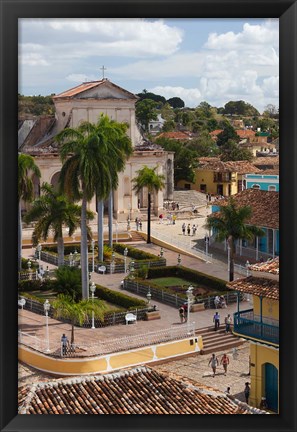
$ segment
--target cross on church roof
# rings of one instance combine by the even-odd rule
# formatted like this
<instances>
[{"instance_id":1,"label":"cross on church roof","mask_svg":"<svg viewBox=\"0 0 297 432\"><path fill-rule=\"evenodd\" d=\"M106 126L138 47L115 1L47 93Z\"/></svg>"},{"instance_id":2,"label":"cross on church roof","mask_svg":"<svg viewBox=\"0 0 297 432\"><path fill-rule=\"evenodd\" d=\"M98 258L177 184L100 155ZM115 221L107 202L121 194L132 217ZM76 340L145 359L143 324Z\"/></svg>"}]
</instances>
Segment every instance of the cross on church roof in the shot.
<instances>
[{"instance_id":1,"label":"cross on church roof","mask_svg":"<svg viewBox=\"0 0 297 432\"><path fill-rule=\"evenodd\" d=\"M102 70L102 77L104 80L104 71L108 69L107 68L106 69L104 65L99 69Z\"/></svg>"}]
</instances>

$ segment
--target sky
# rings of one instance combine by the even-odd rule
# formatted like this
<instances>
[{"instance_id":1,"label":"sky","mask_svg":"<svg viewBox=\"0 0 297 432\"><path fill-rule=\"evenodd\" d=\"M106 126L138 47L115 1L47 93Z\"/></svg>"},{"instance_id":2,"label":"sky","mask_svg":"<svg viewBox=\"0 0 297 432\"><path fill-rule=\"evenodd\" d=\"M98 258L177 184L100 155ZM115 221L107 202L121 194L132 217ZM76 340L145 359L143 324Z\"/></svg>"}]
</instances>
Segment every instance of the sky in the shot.
<instances>
[{"instance_id":1,"label":"sky","mask_svg":"<svg viewBox=\"0 0 297 432\"><path fill-rule=\"evenodd\" d=\"M119 86L133 93L140 93L143 89L162 95L167 99L176 96L182 99L187 107L197 107L201 101L207 101L211 106L221 107L231 100L243 100L254 105L261 113L269 103L279 107L279 19L273 19L129 19L96 18L92 19L19 19L19 93L26 95L47 95L59 93L87 81L101 80L103 76L102 66L106 68L104 76Z\"/></svg>"}]
</instances>

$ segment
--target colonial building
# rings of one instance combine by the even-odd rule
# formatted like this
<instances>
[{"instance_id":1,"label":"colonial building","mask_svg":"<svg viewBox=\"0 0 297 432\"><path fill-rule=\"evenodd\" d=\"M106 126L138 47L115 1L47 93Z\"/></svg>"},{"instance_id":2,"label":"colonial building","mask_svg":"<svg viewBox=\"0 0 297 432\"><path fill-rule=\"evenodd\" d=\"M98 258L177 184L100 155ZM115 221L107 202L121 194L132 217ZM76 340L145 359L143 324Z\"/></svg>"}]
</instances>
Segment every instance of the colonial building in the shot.
<instances>
[{"instance_id":1,"label":"colonial building","mask_svg":"<svg viewBox=\"0 0 297 432\"><path fill-rule=\"evenodd\" d=\"M239 311L239 300L238 303L238 309L234 316L234 334L249 341L250 345L250 371L251 383L250 404L261 409L264 405L270 410L277 413L279 408L279 281L264 277L249 276L249 277L231 282L227 283L228 288L235 290L240 294L244 293L253 297L252 307L243 311Z\"/></svg>"},{"instance_id":2,"label":"colonial building","mask_svg":"<svg viewBox=\"0 0 297 432\"><path fill-rule=\"evenodd\" d=\"M139 213L139 208L146 207L146 200L147 194L145 190L137 197L132 190L132 178L137 176L137 171L146 165L152 168L157 167L157 173L165 175L165 189L152 196L152 206L154 214L158 215L163 206L163 199L173 200L173 153L165 151L159 146L145 141L141 135L137 126L135 114L135 107L138 97L106 79L97 81L87 82L65 91L53 97L55 108L55 116L44 116L37 118L25 119L19 122L19 151L31 154L35 160L41 171L41 179L35 179L35 194L39 195L40 185L43 181L55 185L58 181L61 168L61 163L55 138L60 131L67 127L76 128L82 121L96 122L102 113L115 121L128 123L128 133L134 148L133 154L128 160L124 171L119 174L119 188L114 192L113 203L113 215L119 221L123 221L134 216ZM96 211L96 202L95 197L89 205L90 210Z\"/></svg>"}]
</instances>

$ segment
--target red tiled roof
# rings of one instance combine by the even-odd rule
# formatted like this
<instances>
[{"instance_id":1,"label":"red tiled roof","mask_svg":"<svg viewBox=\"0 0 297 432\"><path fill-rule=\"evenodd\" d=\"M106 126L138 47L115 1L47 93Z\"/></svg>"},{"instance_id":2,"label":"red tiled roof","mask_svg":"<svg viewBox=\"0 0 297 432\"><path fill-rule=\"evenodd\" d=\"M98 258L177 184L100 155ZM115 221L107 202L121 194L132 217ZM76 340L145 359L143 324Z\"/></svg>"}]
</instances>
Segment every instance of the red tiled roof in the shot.
<instances>
[{"instance_id":1,"label":"red tiled roof","mask_svg":"<svg viewBox=\"0 0 297 432\"><path fill-rule=\"evenodd\" d=\"M249 269L253 270L254 271L264 272L274 274L279 274L279 257L275 257L277 258L269 259L268 261L262 262L258 262L254 264L250 265L249 264Z\"/></svg>"},{"instance_id":2,"label":"red tiled roof","mask_svg":"<svg viewBox=\"0 0 297 432\"><path fill-rule=\"evenodd\" d=\"M257 166L262 165L273 165L274 167L279 166L279 156L269 156L267 157L258 157L254 158L253 163L253 164Z\"/></svg>"},{"instance_id":3,"label":"red tiled roof","mask_svg":"<svg viewBox=\"0 0 297 432\"><path fill-rule=\"evenodd\" d=\"M258 173L260 170L252 164L246 160L240 161L229 161L225 162L221 161L217 158L208 158L208 160L200 158L198 163L201 165L200 169L205 170L210 170L216 172L234 172L240 174L254 173Z\"/></svg>"},{"instance_id":4,"label":"red tiled roof","mask_svg":"<svg viewBox=\"0 0 297 432\"><path fill-rule=\"evenodd\" d=\"M256 414L264 412L251 407L228 396L221 391L202 388L170 377L165 374L143 366L106 375L69 378L45 383L40 383L33 385L19 409L19 414Z\"/></svg>"},{"instance_id":5,"label":"red tiled roof","mask_svg":"<svg viewBox=\"0 0 297 432\"><path fill-rule=\"evenodd\" d=\"M172 139L182 140L186 140L190 139L190 137L188 133L186 133L179 131L175 131L177 132L164 132L159 135L158 134L158 138L162 137Z\"/></svg>"},{"instance_id":6,"label":"red tiled roof","mask_svg":"<svg viewBox=\"0 0 297 432\"><path fill-rule=\"evenodd\" d=\"M263 227L275 229L279 229L279 193L274 191L269 191L253 189L246 189L232 196L235 201L237 207L251 206L252 210L252 216L246 223L250 225L254 225L258 227ZM229 202L229 198L226 198L214 201L213 205L222 206L226 206ZM212 216L216 214L213 212Z\"/></svg>"},{"instance_id":7,"label":"red tiled roof","mask_svg":"<svg viewBox=\"0 0 297 432\"><path fill-rule=\"evenodd\" d=\"M240 138L246 138L250 137L255 136L255 132L249 129L245 130L240 129L236 130L235 131ZM211 136L214 137L218 136L223 130L221 129L217 130L215 130L211 132L210 133Z\"/></svg>"},{"instance_id":8,"label":"red tiled roof","mask_svg":"<svg viewBox=\"0 0 297 432\"><path fill-rule=\"evenodd\" d=\"M102 86L102 85L107 83L117 88L136 99L138 99L138 97L124 89L118 86L106 79L102 79L102 80L87 82L81 84L54 96L53 99L65 98L69 98L74 97L79 94L96 87Z\"/></svg>"},{"instance_id":9,"label":"red tiled roof","mask_svg":"<svg viewBox=\"0 0 297 432\"><path fill-rule=\"evenodd\" d=\"M238 291L254 295L261 297L269 298L275 300L279 300L279 282L275 280L261 277L248 276L248 277L240 279L227 283L226 285L229 289Z\"/></svg>"}]
</instances>

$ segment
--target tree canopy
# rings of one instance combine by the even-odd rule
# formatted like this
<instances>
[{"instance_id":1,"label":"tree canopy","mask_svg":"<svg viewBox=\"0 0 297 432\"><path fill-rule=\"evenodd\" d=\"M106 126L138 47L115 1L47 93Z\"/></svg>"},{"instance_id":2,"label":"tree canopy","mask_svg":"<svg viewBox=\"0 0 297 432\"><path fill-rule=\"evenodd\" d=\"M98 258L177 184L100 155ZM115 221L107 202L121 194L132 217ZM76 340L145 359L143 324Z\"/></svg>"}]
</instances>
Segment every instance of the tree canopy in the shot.
<instances>
[{"instance_id":1,"label":"tree canopy","mask_svg":"<svg viewBox=\"0 0 297 432\"><path fill-rule=\"evenodd\" d=\"M169 98L167 101L172 108L183 108L185 105L184 101L181 98L177 97L171 97L173 98Z\"/></svg>"},{"instance_id":2,"label":"tree canopy","mask_svg":"<svg viewBox=\"0 0 297 432\"><path fill-rule=\"evenodd\" d=\"M226 114L234 115L251 116L259 116L260 114L258 110L250 104L242 100L238 101L229 101L229 102L225 104L223 113Z\"/></svg>"},{"instance_id":3,"label":"tree canopy","mask_svg":"<svg viewBox=\"0 0 297 432\"><path fill-rule=\"evenodd\" d=\"M157 106L157 102L156 102L151 99L145 99L136 103L136 118L139 123L143 126L146 132L150 131L148 126L150 121L153 120L157 120L158 116L157 109L156 111Z\"/></svg>"}]
</instances>

